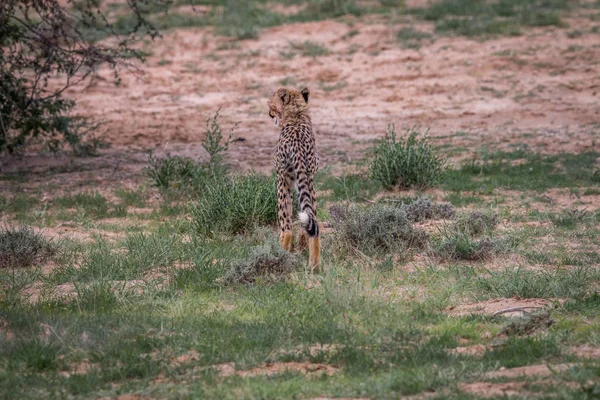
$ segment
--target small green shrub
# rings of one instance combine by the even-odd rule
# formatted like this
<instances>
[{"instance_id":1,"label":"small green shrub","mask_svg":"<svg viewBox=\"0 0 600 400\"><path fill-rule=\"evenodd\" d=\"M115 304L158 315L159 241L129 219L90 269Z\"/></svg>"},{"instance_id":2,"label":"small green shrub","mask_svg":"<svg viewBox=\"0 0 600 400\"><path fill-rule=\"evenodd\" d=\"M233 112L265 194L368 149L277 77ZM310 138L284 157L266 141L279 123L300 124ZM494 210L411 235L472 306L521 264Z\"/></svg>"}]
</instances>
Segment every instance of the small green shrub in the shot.
<instances>
[{"instance_id":1,"label":"small green shrub","mask_svg":"<svg viewBox=\"0 0 600 400\"><path fill-rule=\"evenodd\" d=\"M207 118L206 125L205 137L202 143L203 148L209 153L209 161L208 165L212 174L222 174L226 172L226 166L223 164L225 155L229 148L237 123L231 129L227 138L224 138L222 132L218 119L221 108L219 108L213 116L212 118Z\"/></svg>"},{"instance_id":2,"label":"small green shrub","mask_svg":"<svg viewBox=\"0 0 600 400\"><path fill-rule=\"evenodd\" d=\"M411 27L405 27L398 30L396 34L396 38L404 47L409 48L413 48L417 49L421 47L422 42L426 40L431 42L432 38L432 35L426 32L418 31Z\"/></svg>"},{"instance_id":3,"label":"small green shrub","mask_svg":"<svg viewBox=\"0 0 600 400\"><path fill-rule=\"evenodd\" d=\"M274 176L268 177L252 173L248 175L240 175L232 177L216 177L207 182L197 202L191 205L193 224L197 232L203 236L212 236L214 232L219 231L231 233L240 233L256 225L269 224L276 221L277 211L276 180Z\"/></svg>"},{"instance_id":4,"label":"small green shrub","mask_svg":"<svg viewBox=\"0 0 600 400\"><path fill-rule=\"evenodd\" d=\"M568 229L573 229L579 224L587 221L591 221L594 219L590 212L583 210L573 209L569 209L557 214L551 214L550 219L555 226Z\"/></svg>"},{"instance_id":5,"label":"small green shrub","mask_svg":"<svg viewBox=\"0 0 600 400\"><path fill-rule=\"evenodd\" d=\"M206 170L189 158L177 156L171 156L168 152L165 158L160 159L155 157L150 150L148 160L149 166L145 168L146 175L149 177L153 185L161 189L165 190L173 188L180 188L193 187L200 177L206 176Z\"/></svg>"},{"instance_id":6,"label":"small green shrub","mask_svg":"<svg viewBox=\"0 0 600 400\"><path fill-rule=\"evenodd\" d=\"M498 217L492 214L487 214L477 211L464 215L458 218L455 224L456 229L469 235L478 235L485 232L491 232L496 228L499 222Z\"/></svg>"},{"instance_id":7,"label":"small green shrub","mask_svg":"<svg viewBox=\"0 0 600 400\"><path fill-rule=\"evenodd\" d=\"M494 255L507 252L518 245L516 240L504 238L486 237L482 239L475 239L468 233L453 226L442 229L442 238L432 248L434 255L443 260L457 260L478 261L491 259Z\"/></svg>"},{"instance_id":8,"label":"small green shrub","mask_svg":"<svg viewBox=\"0 0 600 400\"><path fill-rule=\"evenodd\" d=\"M552 318L547 310L542 310L535 312L529 313L522 316L517 316L506 322L502 328L500 333L509 336L518 336L529 335L547 330L551 326L557 322Z\"/></svg>"},{"instance_id":9,"label":"small green shrub","mask_svg":"<svg viewBox=\"0 0 600 400\"><path fill-rule=\"evenodd\" d=\"M356 0L307 0L307 13L324 14L330 17L336 17L348 14L359 15L366 11L363 7L358 6Z\"/></svg>"},{"instance_id":10,"label":"small green shrub","mask_svg":"<svg viewBox=\"0 0 600 400\"><path fill-rule=\"evenodd\" d=\"M455 208L450 204L435 204L432 200L427 197L421 197L409 204L403 203L400 209L404 210L409 221L414 222L418 222L433 219L452 219L455 215Z\"/></svg>"},{"instance_id":11,"label":"small green shrub","mask_svg":"<svg viewBox=\"0 0 600 400\"><path fill-rule=\"evenodd\" d=\"M63 197L55 199L55 204L62 207L71 208L76 208L83 211L87 216L95 218L104 218L108 216L109 209L109 205L105 197L97 192L85 192Z\"/></svg>"},{"instance_id":12,"label":"small green shrub","mask_svg":"<svg viewBox=\"0 0 600 400\"><path fill-rule=\"evenodd\" d=\"M423 231L413 228L404 211L400 208L386 205L375 204L369 207L362 207L355 205L332 205L329 209L335 231L342 243L350 245L367 254L373 254L379 251L389 251L407 249L411 247L423 247L427 240L427 235Z\"/></svg>"},{"instance_id":13,"label":"small green shrub","mask_svg":"<svg viewBox=\"0 0 600 400\"><path fill-rule=\"evenodd\" d=\"M329 50L321 44L316 42L308 41L303 42L290 42L290 46L295 50L301 51L302 56L316 58L314 57L324 56L329 54Z\"/></svg>"},{"instance_id":14,"label":"small green shrub","mask_svg":"<svg viewBox=\"0 0 600 400\"><path fill-rule=\"evenodd\" d=\"M293 255L282 249L277 240L272 239L267 241L264 245L258 246L252 249L248 258L235 262L223 278L223 282L230 285L241 284L251 284L256 282L259 277L268 282L276 282L292 271L297 261Z\"/></svg>"},{"instance_id":15,"label":"small green shrub","mask_svg":"<svg viewBox=\"0 0 600 400\"><path fill-rule=\"evenodd\" d=\"M406 135L397 139L394 125L390 125L386 135L375 148L375 157L370 166L371 175L373 179L380 182L385 189L390 189L397 185L402 188L415 187L425 188L433 186L438 183L445 169L445 161L436 152L431 145L427 136L419 137L419 132L414 128L407 131Z\"/></svg>"},{"instance_id":16,"label":"small green shrub","mask_svg":"<svg viewBox=\"0 0 600 400\"><path fill-rule=\"evenodd\" d=\"M148 160L149 166L145 168L146 175L150 178L153 185L163 190L173 189L188 190L196 190L202 187L206 181L212 177L226 175L227 167L224 163L225 155L227 151L237 124L233 126L227 138L224 137L218 120L220 107L211 118L207 118L205 136L201 144L210 156L207 165L200 165L188 157L171 156L168 152L165 158L160 159L155 157L150 150Z\"/></svg>"},{"instance_id":17,"label":"small green shrub","mask_svg":"<svg viewBox=\"0 0 600 400\"><path fill-rule=\"evenodd\" d=\"M31 227L23 226L18 227L4 227L0 228L0 268L17 268L28 267L43 262L56 253L56 247L46 240L40 233L36 233Z\"/></svg>"}]
</instances>

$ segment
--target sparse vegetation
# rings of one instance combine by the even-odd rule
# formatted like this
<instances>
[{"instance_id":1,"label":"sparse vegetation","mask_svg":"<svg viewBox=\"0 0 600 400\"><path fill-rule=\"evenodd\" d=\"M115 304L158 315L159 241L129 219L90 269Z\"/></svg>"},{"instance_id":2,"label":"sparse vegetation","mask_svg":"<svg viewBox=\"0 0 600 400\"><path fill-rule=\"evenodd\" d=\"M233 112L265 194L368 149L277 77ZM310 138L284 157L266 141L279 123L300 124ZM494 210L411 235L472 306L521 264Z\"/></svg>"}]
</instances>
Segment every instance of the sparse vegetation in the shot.
<instances>
[{"instance_id":1,"label":"sparse vegetation","mask_svg":"<svg viewBox=\"0 0 600 400\"><path fill-rule=\"evenodd\" d=\"M315 42L309 41L299 43L295 42L290 42L291 48L297 51L299 51L302 56L309 57L316 57L328 55L329 51L321 44Z\"/></svg>"},{"instance_id":2,"label":"sparse vegetation","mask_svg":"<svg viewBox=\"0 0 600 400\"><path fill-rule=\"evenodd\" d=\"M403 203L400 208L404 210L409 221L414 222L418 222L433 219L452 219L455 215L455 210L453 206L449 204L435 204L429 197L421 197L410 203Z\"/></svg>"},{"instance_id":3,"label":"sparse vegetation","mask_svg":"<svg viewBox=\"0 0 600 400\"><path fill-rule=\"evenodd\" d=\"M469 36L482 35L521 35L521 27L556 26L562 26L561 12L569 8L569 2L565 0L553 0L547 1L543 0L527 2L516 0L484 1L467 0L442 0L424 8L417 8L410 11L428 21L435 22L436 32Z\"/></svg>"},{"instance_id":4,"label":"sparse vegetation","mask_svg":"<svg viewBox=\"0 0 600 400\"><path fill-rule=\"evenodd\" d=\"M158 27L203 26L207 28L167 33L168 49L141 41L139 55L155 53L151 62L162 82L181 81L187 90L165 95L165 87L141 92L136 81L124 78L122 87L151 104L141 128L149 131L140 139L127 129L140 119L127 120L122 131L110 120L107 129L135 137L136 145L154 149L162 142L173 154L152 154L145 173L139 174L139 150L118 148L97 158L9 156L0 162L0 297L0 398L180 398L235 399L395 398L478 399L490 395L533 398L592 399L598 392L600 329L600 242L598 126L582 126L558 117L570 111L592 116L590 102L570 103L573 94L591 89L571 76L590 77L590 68L565 68L564 79L526 107L526 125L512 124L502 115L486 120L486 108L510 107L516 90L527 92L537 79L518 79L524 63L551 77L561 62L554 55L562 51L569 62L592 62L591 28L584 24L576 34L552 28L534 31L528 39L483 43L445 38L443 44L416 52L399 50L397 44L425 44L437 37L416 37L434 28L433 23L415 21L400 1L277 0L273 1L175 0L170 11L153 1L97 3L127 32L137 24L127 11L133 4ZM294 211L294 251L285 253L278 242L275 177L237 171L233 165L267 170L276 132L260 132L268 121L264 99L272 85L298 86L306 80L315 94L314 114L322 166L315 177L323 269L317 274L306 269L306 252ZM525 31L516 12L546 13L556 0L524 2L510 0L462 1L440 0L422 7L466 6L465 15L445 13L434 24L457 22L475 31L488 24L489 11L505 4L507 16L494 15L491 22ZM303 58L302 36L318 23L293 26L299 49L288 48L279 28L269 33L268 43L237 41L258 36L262 26L334 17L337 21L325 23L328 57ZM432 122L436 136L430 139L414 128L395 141L388 137L369 150L362 139L376 133L389 111L389 117ZM234 108L233 118L252 118L235 136L221 126L219 112L205 120L170 131L175 124L217 102ZM363 110L343 121L336 117L373 100L375 94L391 108L363 119ZM555 126L534 127L538 112L548 100L555 104ZM598 4L570 2L569 22L585 19ZM90 91L93 96L112 90L102 68ZM449 107L424 103L415 89L423 89ZM427 62L433 57L447 60L441 79ZM99 40L113 34L103 29L82 29ZM416 29L400 31L396 47L387 39L407 25ZM442 162L433 179L430 174L432 158ZM191 135L205 147L194 144L178 152ZM375 163L387 183L373 179ZM453 68L452 86L446 86L448 68ZM465 103L459 94L465 89L473 96ZM465 71L477 73L465 87ZM394 75L378 76L380 65ZM543 369L544 375L521 375ZM294 64L292 72L276 73ZM354 116L364 122L351 126Z\"/></svg>"},{"instance_id":5,"label":"sparse vegetation","mask_svg":"<svg viewBox=\"0 0 600 400\"><path fill-rule=\"evenodd\" d=\"M50 257L56 253L57 247L49 242L41 233L34 231L31 227L23 226L13 227L9 226L0 227L0 268L23 268L32 266L43 263Z\"/></svg>"},{"instance_id":6,"label":"sparse vegetation","mask_svg":"<svg viewBox=\"0 0 600 400\"><path fill-rule=\"evenodd\" d=\"M445 168L445 163L442 157L438 155L426 136L421 136L419 131L414 128L406 131L404 135L397 139L394 125L390 125L385 136L374 149L375 157L370 166L371 177L379 182L388 190L396 186L403 188L415 187L422 188L434 186L440 181Z\"/></svg>"},{"instance_id":7,"label":"sparse vegetation","mask_svg":"<svg viewBox=\"0 0 600 400\"><path fill-rule=\"evenodd\" d=\"M424 41L431 41L432 35L426 32L419 31L411 27L400 28L396 33L396 38L404 47L417 49L421 47Z\"/></svg>"},{"instance_id":8,"label":"sparse vegetation","mask_svg":"<svg viewBox=\"0 0 600 400\"><path fill-rule=\"evenodd\" d=\"M494 255L506 252L517 245L513 240L504 238L488 237L477 239L465 232L449 228L442 230L442 239L435 245L433 251L435 256L442 260L460 260L475 261L490 260Z\"/></svg>"},{"instance_id":9,"label":"sparse vegetation","mask_svg":"<svg viewBox=\"0 0 600 400\"><path fill-rule=\"evenodd\" d=\"M489 233L495 229L499 222L498 218L495 214L483 213L478 211L474 211L458 218L456 222L456 229L461 232L471 235L478 235L482 233Z\"/></svg>"},{"instance_id":10,"label":"sparse vegetation","mask_svg":"<svg viewBox=\"0 0 600 400\"><path fill-rule=\"evenodd\" d=\"M556 322L550 315L550 312L546 310L542 310L524 314L523 316L515 317L505 323L500 333L509 336L515 336L530 335L537 332L541 332L545 331Z\"/></svg>"},{"instance_id":11,"label":"sparse vegetation","mask_svg":"<svg viewBox=\"0 0 600 400\"><path fill-rule=\"evenodd\" d=\"M412 247L420 248L424 246L427 240L427 235L423 231L413 228L407 217L406 212L400 208L386 205L376 204L369 207L362 207L354 205L332 205L329 210L337 234L341 243L354 247L362 252L370 254L394 251L407 250Z\"/></svg>"},{"instance_id":12,"label":"sparse vegetation","mask_svg":"<svg viewBox=\"0 0 600 400\"><path fill-rule=\"evenodd\" d=\"M227 173L227 167L224 162L225 156L231 142L236 125L231 130L227 138L224 137L218 120L220 109L218 109L212 118L207 118L205 136L201 144L209 155L208 163L204 165L198 163L187 157L171 156L168 152L164 158L158 158L150 151L148 157L148 166L145 171L153 185L163 190L174 189L192 192L199 189L210 179L214 178L219 179Z\"/></svg>"},{"instance_id":13,"label":"sparse vegetation","mask_svg":"<svg viewBox=\"0 0 600 400\"><path fill-rule=\"evenodd\" d=\"M276 239L272 238L263 245L255 247L251 250L249 255L246 259L235 261L230 269L223 278L223 282L230 285L255 283L259 280L266 282L275 282L291 272L296 262L295 257L289 253L283 250Z\"/></svg>"},{"instance_id":14,"label":"sparse vegetation","mask_svg":"<svg viewBox=\"0 0 600 400\"><path fill-rule=\"evenodd\" d=\"M550 271L529 271L522 268L507 268L501 271L488 271L487 276L483 276L478 279L478 286L493 297L504 297L508 298L517 296L523 298L580 298L586 295L590 286L599 281L598 270L585 267L580 267L569 271L562 270Z\"/></svg>"}]
</instances>

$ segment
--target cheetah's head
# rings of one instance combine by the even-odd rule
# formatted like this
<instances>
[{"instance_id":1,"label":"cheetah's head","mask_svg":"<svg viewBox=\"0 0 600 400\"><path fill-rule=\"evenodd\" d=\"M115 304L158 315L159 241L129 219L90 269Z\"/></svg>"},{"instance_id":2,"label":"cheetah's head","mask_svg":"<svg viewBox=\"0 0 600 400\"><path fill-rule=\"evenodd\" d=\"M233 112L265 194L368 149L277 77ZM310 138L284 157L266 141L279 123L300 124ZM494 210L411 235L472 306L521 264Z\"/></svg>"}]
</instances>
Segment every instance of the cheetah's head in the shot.
<instances>
[{"instance_id":1,"label":"cheetah's head","mask_svg":"<svg viewBox=\"0 0 600 400\"><path fill-rule=\"evenodd\" d=\"M281 88L276 91L268 102L269 108L269 115L277 126L288 117L301 113L306 112L310 92L308 88L306 87L300 91L292 89Z\"/></svg>"}]
</instances>

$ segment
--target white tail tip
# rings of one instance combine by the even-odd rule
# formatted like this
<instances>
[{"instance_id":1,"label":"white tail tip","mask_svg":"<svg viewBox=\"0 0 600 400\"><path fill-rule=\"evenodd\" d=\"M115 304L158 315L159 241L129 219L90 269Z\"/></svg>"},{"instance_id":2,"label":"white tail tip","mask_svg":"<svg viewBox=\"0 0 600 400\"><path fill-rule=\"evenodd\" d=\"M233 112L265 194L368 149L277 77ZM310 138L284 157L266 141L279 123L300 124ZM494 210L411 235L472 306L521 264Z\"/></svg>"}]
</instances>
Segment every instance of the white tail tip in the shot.
<instances>
[{"instance_id":1,"label":"white tail tip","mask_svg":"<svg viewBox=\"0 0 600 400\"><path fill-rule=\"evenodd\" d=\"M301 224L305 225L309 223L309 215L305 212L300 212L299 215L299 217Z\"/></svg>"}]
</instances>

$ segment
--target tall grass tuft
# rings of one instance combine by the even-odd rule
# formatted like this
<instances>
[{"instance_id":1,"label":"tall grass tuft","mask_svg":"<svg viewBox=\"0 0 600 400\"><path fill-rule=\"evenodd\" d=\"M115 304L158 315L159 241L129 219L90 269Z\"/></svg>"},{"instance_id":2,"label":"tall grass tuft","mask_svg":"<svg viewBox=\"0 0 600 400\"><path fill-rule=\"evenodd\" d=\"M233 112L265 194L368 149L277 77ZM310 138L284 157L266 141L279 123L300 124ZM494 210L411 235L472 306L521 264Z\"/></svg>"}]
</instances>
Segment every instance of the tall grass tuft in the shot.
<instances>
[{"instance_id":1,"label":"tall grass tuft","mask_svg":"<svg viewBox=\"0 0 600 400\"><path fill-rule=\"evenodd\" d=\"M371 177L382 184L384 188L390 189L396 186L403 188L416 187L423 188L433 186L438 183L445 169L445 161L434 150L427 136L419 137L420 133L414 128L407 131L404 135L397 139L394 125L390 125L385 136L375 148L375 157L370 166Z\"/></svg>"},{"instance_id":2,"label":"tall grass tuft","mask_svg":"<svg viewBox=\"0 0 600 400\"><path fill-rule=\"evenodd\" d=\"M274 176L269 177L253 173L246 175L238 175L231 177L214 178L207 182L197 202L191 205L192 222L197 232L202 236L213 236L215 232L240 233L256 225L270 224L276 221L277 211L276 180Z\"/></svg>"}]
</instances>

